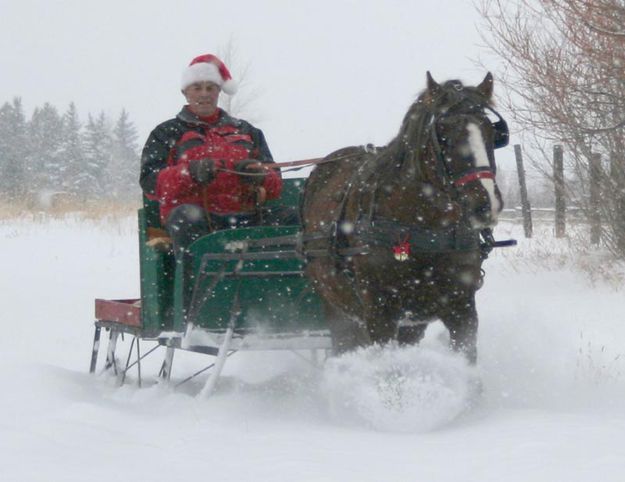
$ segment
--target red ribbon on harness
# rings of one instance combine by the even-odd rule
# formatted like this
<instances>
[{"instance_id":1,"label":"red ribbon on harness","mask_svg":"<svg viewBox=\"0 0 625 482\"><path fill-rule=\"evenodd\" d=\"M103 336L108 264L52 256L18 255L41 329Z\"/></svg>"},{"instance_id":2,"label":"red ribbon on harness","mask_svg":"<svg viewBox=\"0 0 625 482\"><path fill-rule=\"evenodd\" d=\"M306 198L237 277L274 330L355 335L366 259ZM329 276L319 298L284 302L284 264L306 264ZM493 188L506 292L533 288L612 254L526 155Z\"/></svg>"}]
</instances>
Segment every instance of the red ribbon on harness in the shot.
<instances>
[{"instance_id":1,"label":"red ribbon on harness","mask_svg":"<svg viewBox=\"0 0 625 482\"><path fill-rule=\"evenodd\" d=\"M409 234L407 234L404 238L399 240L398 244L392 247L394 258L398 261L402 261L400 262L406 261L409 257L410 253Z\"/></svg>"}]
</instances>

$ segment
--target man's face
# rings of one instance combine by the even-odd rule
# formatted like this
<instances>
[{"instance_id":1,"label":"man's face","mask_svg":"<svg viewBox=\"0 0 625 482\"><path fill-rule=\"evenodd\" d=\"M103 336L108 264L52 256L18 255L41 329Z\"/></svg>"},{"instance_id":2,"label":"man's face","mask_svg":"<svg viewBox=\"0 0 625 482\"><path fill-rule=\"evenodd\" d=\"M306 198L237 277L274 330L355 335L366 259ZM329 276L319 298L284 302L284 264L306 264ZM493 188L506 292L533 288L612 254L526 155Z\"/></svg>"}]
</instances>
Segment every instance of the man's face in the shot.
<instances>
[{"instance_id":1,"label":"man's face","mask_svg":"<svg viewBox=\"0 0 625 482\"><path fill-rule=\"evenodd\" d=\"M217 109L217 105L219 96L221 89L217 84L209 81L201 81L189 85L183 92L187 100L190 110L195 114L199 116L211 116Z\"/></svg>"}]
</instances>

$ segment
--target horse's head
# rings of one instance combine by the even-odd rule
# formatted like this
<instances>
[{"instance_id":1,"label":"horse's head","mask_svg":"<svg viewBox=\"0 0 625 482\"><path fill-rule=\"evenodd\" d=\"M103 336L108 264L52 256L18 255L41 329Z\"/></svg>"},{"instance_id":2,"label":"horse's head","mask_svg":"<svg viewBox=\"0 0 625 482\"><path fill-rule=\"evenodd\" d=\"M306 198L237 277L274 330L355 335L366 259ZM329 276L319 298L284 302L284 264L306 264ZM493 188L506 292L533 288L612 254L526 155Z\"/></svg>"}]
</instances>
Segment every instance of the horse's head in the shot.
<instances>
[{"instance_id":1,"label":"horse's head","mask_svg":"<svg viewBox=\"0 0 625 482\"><path fill-rule=\"evenodd\" d=\"M436 83L428 71L427 76L428 86L421 98L430 113L429 126L429 133L434 159L435 173L440 182L441 188L447 190L452 198L462 206L464 215L473 228L480 229L494 225L503 206L502 198L495 179L496 168L494 150L507 144L508 131L504 120L493 110L491 102L493 86L493 77L489 72L478 87L468 87L456 80L451 80L441 84ZM493 123L488 114L495 114L499 120Z\"/></svg>"}]
</instances>

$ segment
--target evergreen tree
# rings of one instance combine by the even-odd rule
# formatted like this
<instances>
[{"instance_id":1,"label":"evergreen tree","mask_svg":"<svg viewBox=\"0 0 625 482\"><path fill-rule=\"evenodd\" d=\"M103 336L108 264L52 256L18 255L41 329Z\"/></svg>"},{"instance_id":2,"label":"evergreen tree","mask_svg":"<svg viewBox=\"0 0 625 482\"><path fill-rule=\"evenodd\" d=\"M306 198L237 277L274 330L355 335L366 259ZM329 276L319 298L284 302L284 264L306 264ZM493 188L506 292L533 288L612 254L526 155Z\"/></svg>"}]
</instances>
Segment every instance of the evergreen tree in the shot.
<instances>
[{"instance_id":1,"label":"evergreen tree","mask_svg":"<svg viewBox=\"0 0 625 482\"><path fill-rule=\"evenodd\" d=\"M95 119L90 113L84 134L85 162L76 180L75 188L84 197L100 197L105 196L110 188L110 180L106 179L107 168L110 164L111 156L112 135L110 125L103 111Z\"/></svg>"},{"instance_id":2,"label":"evergreen tree","mask_svg":"<svg viewBox=\"0 0 625 482\"><path fill-rule=\"evenodd\" d=\"M140 193L138 182L140 166L137 141L137 131L124 108L113 128L104 111L96 116L89 115L87 124L84 129L79 119L76 105L72 102L61 117L55 107L48 103L35 109L29 122L26 121L20 98L15 98L12 103L6 102L0 107L0 195L9 200L18 199L28 194L37 196L59 192L71 193L83 199L98 197L112 197L123 200L139 199Z\"/></svg>"},{"instance_id":3,"label":"evergreen tree","mask_svg":"<svg viewBox=\"0 0 625 482\"><path fill-rule=\"evenodd\" d=\"M85 154L81 130L81 124L79 120L75 104L72 102L63 117L63 132L61 149L61 153L65 166L63 184L64 190L69 193L78 194L80 186L76 182L80 175L86 163Z\"/></svg>"},{"instance_id":4,"label":"evergreen tree","mask_svg":"<svg viewBox=\"0 0 625 482\"><path fill-rule=\"evenodd\" d=\"M138 186L138 182L140 167L137 142L138 135L135 127L129 119L129 115L124 108L120 115L113 130L112 143L112 159L110 165L110 174L109 178L112 180L111 195L117 199L128 199L136 196L138 199L140 191Z\"/></svg>"},{"instance_id":5,"label":"evergreen tree","mask_svg":"<svg viewBox=\"0 0 625 482\"><path fill-rule=\"evenodd\" d=\"M7 101L0 109L0 192L5 195L10 195L10 187L13 183L13 174L11 170L11 158L10 151L13 145L12 133L13 129L13 116L12 107Z\"/></svg>"},{"instance_id":6,"label":"evergreen tree","mask_svg":"<svg viewBox=\"0 0 625 482\"><path fill-rule=\"evenodd\" d=\"M65 167L61 154L61 149L63 130L62 120L56 108L46 102L42 108L36 108L34 112L28 127L28 140L29 154L27 158L27 171L30 182L30 192L39 193L45 191L62 191Z\"/></svg>"},{"instance_id":7,"label":"evergreen tree","mask_svg":"<svg viewBox=\"0 0 625 482\"><path fill-rule=\"evenodd\" d=\"M27 156L26 133L26 123L20 98L14 98L12 104L6 103L0 108L0 193L4 194L11 201L23 197L26 190L26 173L25 164Z\"/></svg>"}]
</instances>

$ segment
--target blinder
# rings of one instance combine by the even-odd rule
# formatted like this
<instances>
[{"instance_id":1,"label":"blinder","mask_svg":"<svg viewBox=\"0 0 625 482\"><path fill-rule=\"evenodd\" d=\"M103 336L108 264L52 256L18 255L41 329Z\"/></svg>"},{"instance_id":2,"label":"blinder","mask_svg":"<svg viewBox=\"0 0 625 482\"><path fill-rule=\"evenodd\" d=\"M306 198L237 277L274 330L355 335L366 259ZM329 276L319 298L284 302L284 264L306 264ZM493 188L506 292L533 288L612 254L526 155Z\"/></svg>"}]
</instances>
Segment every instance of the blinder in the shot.
<instances>
[{"instance_id":1,"label":"blinder","mask_svg":"<svg viewBox=\"0 0 625 482\"><path fill-rule=\"evenodd\" d=\"M491 123L494 131L494 149L497 149L505 147L509 144L509 129L507 123L501 116L499 113L492 109L489 109L498 117L498 121Z\"/></svg>"}]
</instances>

